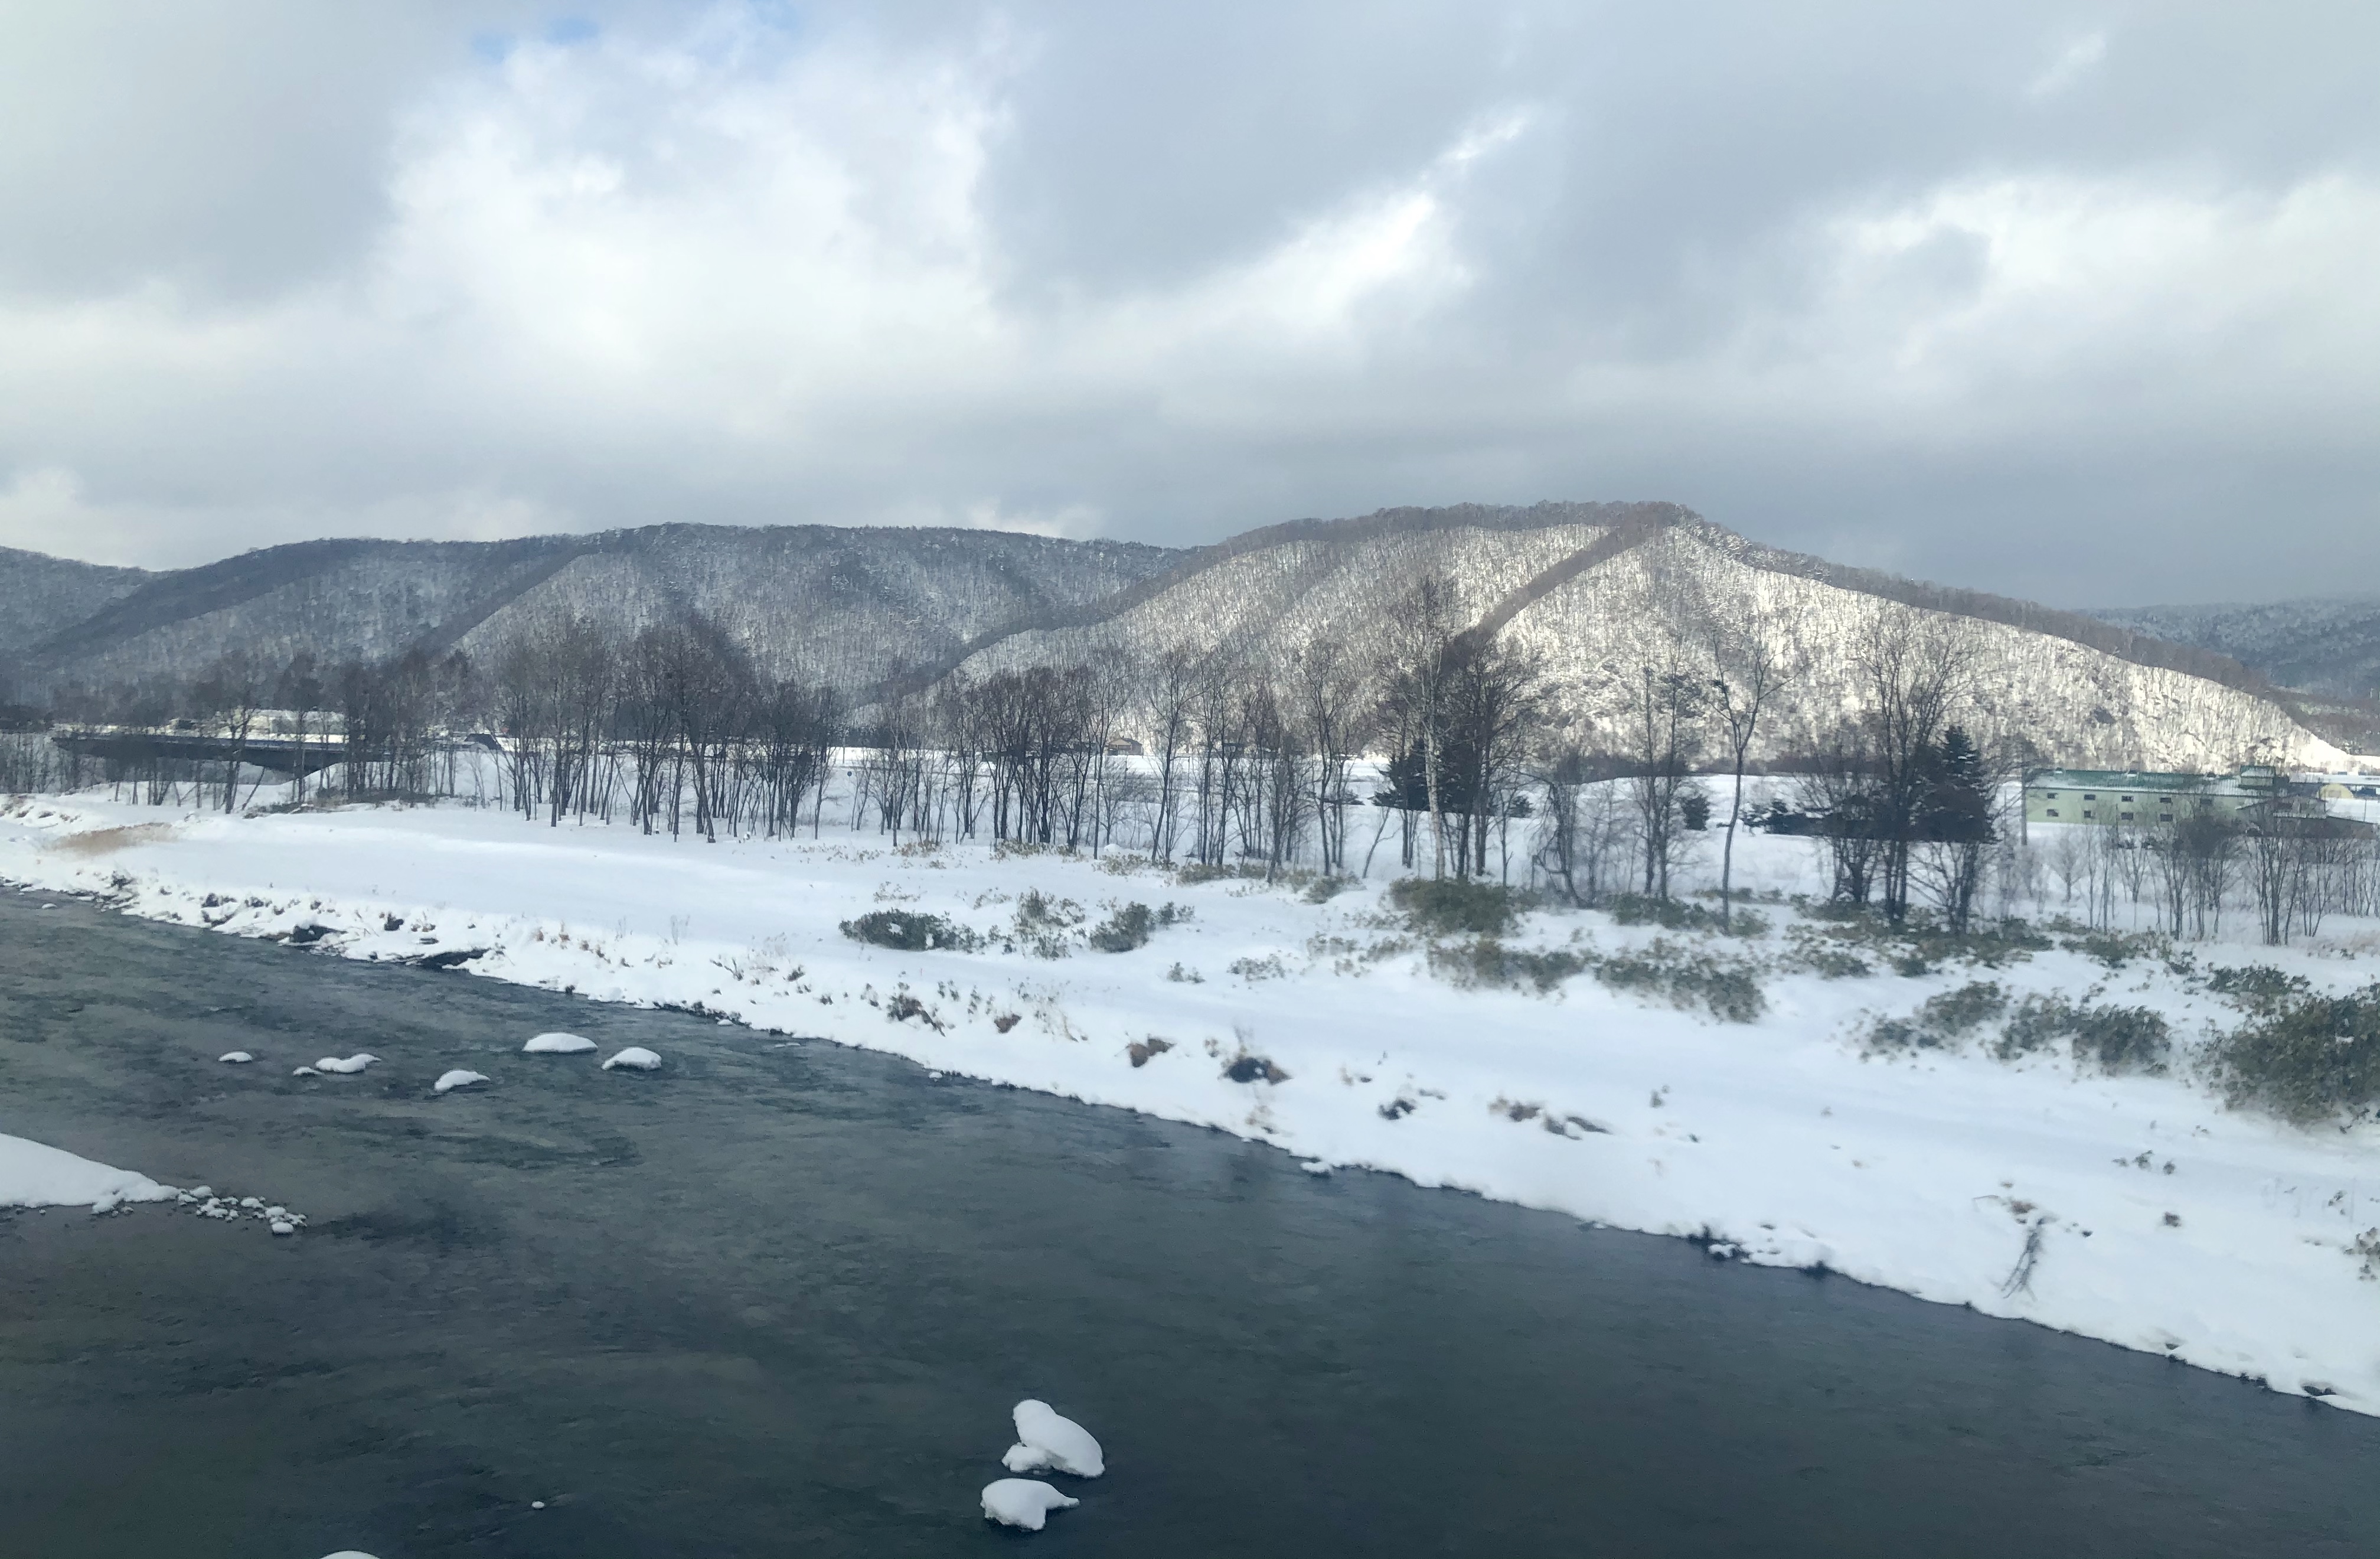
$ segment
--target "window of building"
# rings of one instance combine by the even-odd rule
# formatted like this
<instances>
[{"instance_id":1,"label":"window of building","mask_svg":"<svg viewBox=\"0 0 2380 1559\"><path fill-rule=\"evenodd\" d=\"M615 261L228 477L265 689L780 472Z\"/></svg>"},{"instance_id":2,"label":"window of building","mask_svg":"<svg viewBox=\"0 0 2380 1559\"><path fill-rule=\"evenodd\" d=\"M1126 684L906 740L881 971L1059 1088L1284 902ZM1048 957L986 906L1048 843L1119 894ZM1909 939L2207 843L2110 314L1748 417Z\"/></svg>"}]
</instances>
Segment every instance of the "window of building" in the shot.
<instances>
[{"instance_id":1,"label":"window of building","mask_svg":"<svg viewBox=\"0 0 2380 1559\"><path fill-rule=\"evenodd\" d=\"M2119 821L2130 822L2134 820L2134 812L2131 810L2121 810L2119 814Z\"/></svg>"},{"instance_id":2,"label":"window of building","mask_svg":"<svg viewBox=\"0 0 2380 1559\"><path fill-rule=\"evenodd\" d=\"M2090 809L2086 809L2082 811L2082 815L2084 820L2091 820L2095 819L2095 814L2094 810Z\"/></svg>"},{"instance_id":3,"label":"window of building","mask_svg":"<svg viewBox=\"0 0 2380 1559\"><path fill-rule=\"evenodd\" d=\"M2159 822L2170 822L2174 821L2174 815L2170 812L2160 812L2158 818Z\"/></svg>"},{"instance_id":4,"label":"window of building","mask_svg":"<svg viewBox=\"0 0 2380 1559\"><path fill-rule=\"evenodd\" d=\"M2055 818L2059 815L2058 810L2055 808L2048 808L2046 814L2049 818Z\"/></svg>"},{"instance_id":5,"label":"window of building","mask_svg":"<svg viewBox=\"0 0 2380 1559\"><path fill-rule=\"evenodd\" d=\"M2095 793L2083 793L2082 798L2086 801L2092 801L2096 799Z\"/></svg>"}]
</instances>

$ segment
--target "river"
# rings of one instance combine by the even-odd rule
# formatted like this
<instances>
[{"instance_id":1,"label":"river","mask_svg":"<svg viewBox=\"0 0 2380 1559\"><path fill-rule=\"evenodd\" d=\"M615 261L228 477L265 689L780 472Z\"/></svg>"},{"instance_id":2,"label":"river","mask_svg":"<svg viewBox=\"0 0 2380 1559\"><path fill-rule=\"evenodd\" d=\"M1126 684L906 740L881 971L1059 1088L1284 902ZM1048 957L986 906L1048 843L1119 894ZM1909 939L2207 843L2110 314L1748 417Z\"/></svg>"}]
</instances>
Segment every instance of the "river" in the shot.
<instances>
[{"instance_id":1,"label":"river","mask_svg":"<svg viewBox=\"0 0 2380 1559\"><path fill-rule=\"evenodd\" d=\"M361 964L113 916L56 898L0 895L0 1128L155 1176L284 1201L311 1220L291 1239L164 1209L0 1213L0 1553L54 1559L308 1559L352 1547L389 1559L958 1554L1255 1555L2302 1556L2380 1552L2380 1423L2134 1353L1820 1276L1715 1262L1694 1248L1355 1172L1310 1176L1283 1153L1216 1133L925 1072L894 1058L447 974ZM987 1527L975 1509L1022 1395L1045 1397L1101 1438L1111 1470L1032 1539ZM669 1066L650 1078L517 1051L545 1028L659 1050ZM363 1047L384 1061L354 1078L292 1079L293 1066ZM492 1087L433 1099L429 1082L451 1066L491 1073Z\"/></svg>"}]
</instances>

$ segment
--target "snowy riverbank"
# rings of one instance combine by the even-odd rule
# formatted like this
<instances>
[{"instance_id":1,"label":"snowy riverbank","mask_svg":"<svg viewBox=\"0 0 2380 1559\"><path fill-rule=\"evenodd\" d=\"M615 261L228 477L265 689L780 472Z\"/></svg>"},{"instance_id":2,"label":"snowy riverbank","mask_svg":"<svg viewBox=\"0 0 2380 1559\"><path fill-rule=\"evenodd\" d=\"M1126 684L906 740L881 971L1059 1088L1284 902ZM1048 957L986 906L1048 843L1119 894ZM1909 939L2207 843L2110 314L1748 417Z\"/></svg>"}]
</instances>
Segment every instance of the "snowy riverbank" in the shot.
<instances>
[{"instance_id":1,"label":"snowy riverbank","mask_svg":"<svg viewBox=\"0 0 2380 1559\"><path fill-rule=\"evenodd\" d=\"M99 895L128 912L368 958L423 960L609 1001L688 1005L761 1028L901 1053L925 1066L1206 1125L1279 1144L1318 1170L1360 1164L1621 1227L1707 1239L1717 1256L1812 1268L2155 1352L2380 1413L2380 1294L2353 1242L2380 1220L2380 1138L2228 1111L2188 1074L2189 1043L2239 1012L2155 958L2095 959L2082 947L2053 947L2005 967L1828 977L1790 956L1795 912L1768 904L1767 935L1721 941L1584 913L1536 913L1505 945L1613 957L1665 946L1761 969L1766 1011L1753 1023L1725 1022L1572 974L1551 990L1473 988L1444 978L1370 883L1317 903L1293 889L1227 879L1190 884L1143 865L975 848L892 850L851 833L814 842L670 843L615 827L545 827L471 808L370 809L244 818L174 814L80 798L15 804L0 816L0 877L27 887ZM2185 1053L2171 1077L2104 1076L2051 1049L2010 1065L1971 1045L1871 1058L1864 1033L1983 976L2006 989L2141 1005L2166 1016ZM2205 962L2273 963L2331 989L2370 980L2351 923L2313 949L2200 948ZM984 939L977 951L902 952L846 939L839 922L872 912L941 916ZM1739 850L1741 872L1759 888L1815 888L1806 844L1759 837ZM1147 945L1111 955L1084 935L1131 903L1159 911Z\"/></svg>"}]
</instances>

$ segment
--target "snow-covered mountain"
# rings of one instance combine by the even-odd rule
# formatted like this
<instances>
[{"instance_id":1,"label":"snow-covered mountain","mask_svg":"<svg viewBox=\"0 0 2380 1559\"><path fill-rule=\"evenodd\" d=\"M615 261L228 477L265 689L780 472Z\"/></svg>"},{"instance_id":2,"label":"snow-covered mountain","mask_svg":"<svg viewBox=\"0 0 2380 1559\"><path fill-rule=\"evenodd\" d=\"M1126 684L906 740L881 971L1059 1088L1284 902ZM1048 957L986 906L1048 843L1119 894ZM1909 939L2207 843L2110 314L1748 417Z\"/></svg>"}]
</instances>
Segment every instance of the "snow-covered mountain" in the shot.
<instances>
[{"instance_id":1,"label":"snow-covered mountain","mask_svg":"<svg viewBox=\"0 0 2380 1559\"><path fill-rule=\"evenodd\" d=\"M116 600L155 577L141 569L101 566L54 557L32 552L0 546L0 656L20 650L86 619Z\"/></svg>"},{"instance_id":2,"label":"snow-covered mountain","mask_svg":"<svg viewBox=\"0 0 2380 1559\"><path fill-rule=\"evenodd\" d=\"M1426 574L1447 579L1466 619L1500 627L1546 655L1562 717L1589 748L1620 746L1629 684L1646 664L1701 674L1712 622L1747 624L1806 653L1807 665L1771 723L1760 757L1806 749L1856 703L1854 649L1881 619L1894 614L1958 621L1975 638L1976 667L1964 715L1985 739L2024 739L2046 758L2077 765L2218 768L2266 750L2309 765L2336 762L2342 755L2234 661L2095 620L1999 597L1932 586L1762 547L1673 505L1542 505L1527 509L1397 510L1336 526L1281 528L1188 559L1078 623L1009 636L969 657L958 669L972 676L1036 664L1109 662L1176 645L1241 658L1247 666L1275 665L1321 634L1342 635L1358 658L1378 655L1401 603Z\"/></svg>"},{"instance_id":3,"label":"snow-covered mountain","mask_svg":"<svg viewBox=\"0 0 2380 1559\"><path fill-rule=\"evenodd\" d=\"M960 530L667 527L482 543L327 541L268 549L196 568L150 575L0 552L0 672L28 691L189 675L235 646L270 662L306 649L325 664L419 652L488 654L516 627L559 611L589 615L624 630L691 608L721 620L769 674L824 676L854 692L1039 664L1123 664L1178 645L1269 664L1326 633L1370 659L1418 580L1444 579L1463 623L1497 627L1545 653L1565 720L1589 747L1615 745L1625 687L1648 664L1694 669L1713 621L1740 622L1807 650L1809 664L1763 744L1770 755L1803 748L1853 704L1853 648L1875 623L1899 615L1964 623L1976 639L1978 673L1968 713L1984 737L2024 737L2056 761L2099 765L2225 766L2261 748L2312 764L2336 761L2339 752L2305 724L2314 714L2228 656L2145 632L2162 620L2114 621L1849 568L1760 546L1672 504L1554 504L1390 510L1355 519L1294 521L1189 551Z\"/></svg>"},{"instance_id":4,"label":"snow-covered mountain","mask_svg":"<svg viewBox=\"0 0 2380 1559\"><path fill-rule=\"evenodd\" d=\"M29 686L100 685L188 673L236 646L274 662L305 648L323 663L491 648L515 627L550 610L589 614L625 631L688 608L718 617L753 649L764 670L863 685L917 664L947 661L971 640L1017 624L1044 621L1107 596L1166 566L1178 554L1136 543L1068 541L984 530L668 525L588 536L552 536L495 542L313 542L266 549L203 566L133 579L131 587L12 646ZM12 576L0 569L0 623L7 620Z\"/></svg>"},{"instance_id":5,"label":"snow-covered mountain","mask_svg":"<svg viewBox=\"0 0 2380 1559\"><path fill-rule=\"evenodd\" d=\"M2342 699L2371 699L2380 695L2380 597L2296 600L2265 603L2230 603L2094 610L2092 616L2168 640L2198 646L2230 657L2277 685Z\"/></svg>"}]
</instances>

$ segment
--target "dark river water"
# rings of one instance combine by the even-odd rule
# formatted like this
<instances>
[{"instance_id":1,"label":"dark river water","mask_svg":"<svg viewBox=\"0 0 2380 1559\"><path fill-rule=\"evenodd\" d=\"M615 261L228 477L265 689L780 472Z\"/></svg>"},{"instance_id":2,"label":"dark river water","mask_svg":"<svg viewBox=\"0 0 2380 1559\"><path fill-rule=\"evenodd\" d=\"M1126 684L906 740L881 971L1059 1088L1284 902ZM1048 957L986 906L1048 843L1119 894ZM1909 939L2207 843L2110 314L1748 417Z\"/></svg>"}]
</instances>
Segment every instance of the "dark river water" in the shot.
<instances>
[{"instance_id":1,"label":"dark river water","mask_svg":"<svg viewBox=\"0 0 2380 1559\"><path fill-rule=\"evenodd\" d=\"M446 975L355 964L0 894L0 1128L157 1176L285 1201L313 1221L294 1239L162 1209L0 1214L0 1554L61 1559L310 1559L351 1547L386 1558L972 1554L1028 1543L1049 1555L2306 1555L2380 1553L2380 1424L2146 1357L1821 1277L1714 1263L1691 1248L1352 1172L1316 1179L1281 1153L1211 1133L923 1073L893 1059ZM1043 1396L1101 1437L1111 1470L1036 1538L989 1529L976 1510L1022 1395ZM516 1052L547 1027L662 1051L669 1069L646 1078ZM360 1078L293 1080L292 1066L361 1046L386 1059ZM433 1099L429 1082L457 1065L492 1074L492 1089Z\"/></svg>"}]
</instances>

